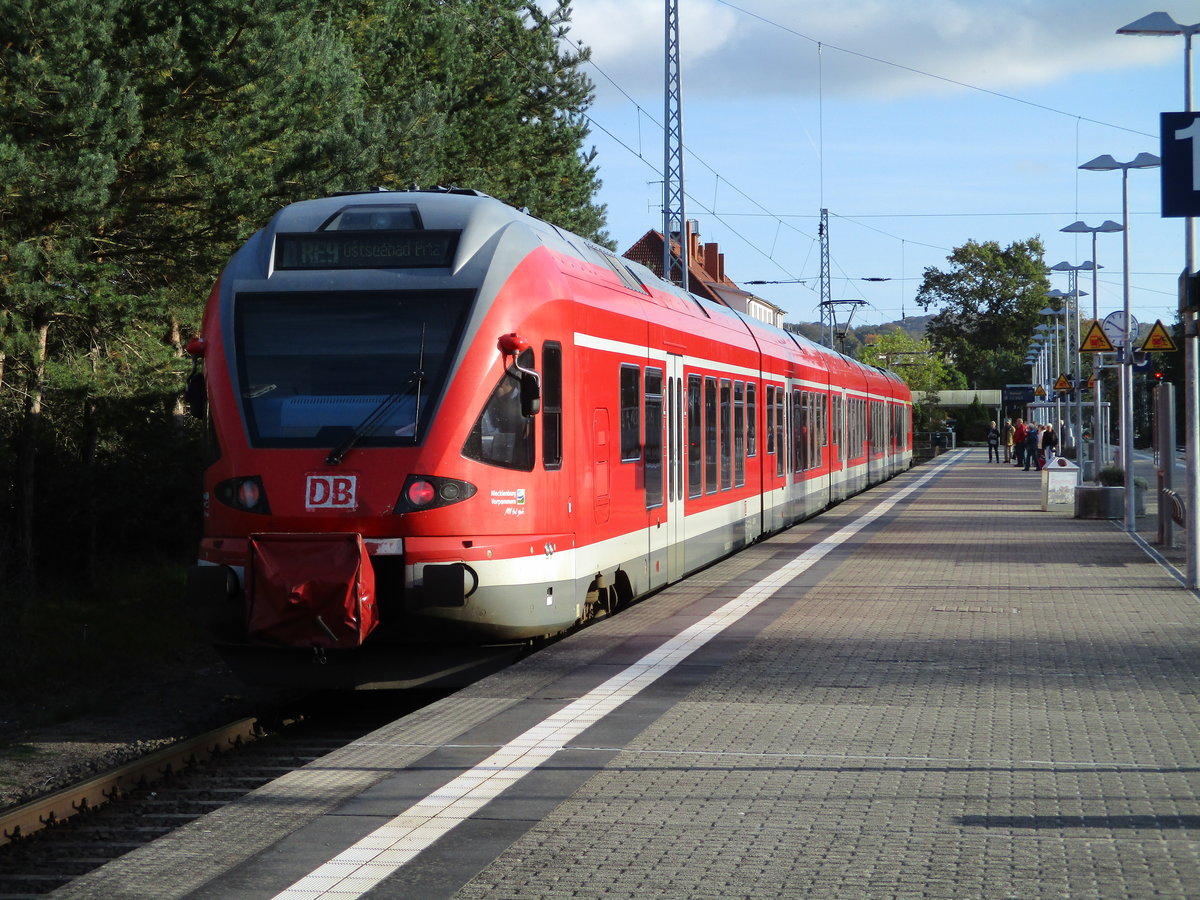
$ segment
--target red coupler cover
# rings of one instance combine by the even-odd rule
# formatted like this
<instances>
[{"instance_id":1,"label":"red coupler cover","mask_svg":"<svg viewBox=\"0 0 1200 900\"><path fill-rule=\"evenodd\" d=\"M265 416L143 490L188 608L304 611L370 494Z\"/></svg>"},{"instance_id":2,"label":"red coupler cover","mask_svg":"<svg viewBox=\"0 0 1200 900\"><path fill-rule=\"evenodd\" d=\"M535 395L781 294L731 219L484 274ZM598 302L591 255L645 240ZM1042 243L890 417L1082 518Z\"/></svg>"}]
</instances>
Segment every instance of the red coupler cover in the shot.
<instances>
[{"instance_id":1,"label":"red coupler cover","mask_svg":"<svg viewBox=\"0 0 1200 900\"><path fill-rule=\"evenodd\" d=\"M354 533L320 534L284 533L250 535L250 564L245 572L249 637L289 646L331 648L359 647L377 623L374 571L360 534Z\"/></svg>"}]
</instances>

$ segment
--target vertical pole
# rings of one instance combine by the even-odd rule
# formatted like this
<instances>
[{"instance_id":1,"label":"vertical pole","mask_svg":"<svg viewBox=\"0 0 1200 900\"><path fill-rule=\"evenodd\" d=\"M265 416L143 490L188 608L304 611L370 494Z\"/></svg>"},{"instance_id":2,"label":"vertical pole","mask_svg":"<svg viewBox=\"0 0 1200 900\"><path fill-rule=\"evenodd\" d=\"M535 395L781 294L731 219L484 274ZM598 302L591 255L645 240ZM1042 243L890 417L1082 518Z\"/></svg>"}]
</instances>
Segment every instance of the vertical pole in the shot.
<instances>
[{"instance_id":1,"label":"vertical pole","mask_svg":"<svg viewBox=\"0 0 1200 900\"><path fill-rule=\"evenodd\" d=\"M820 239L820 277L819 281L820 297L821 319L823 326L828 316L828 347L835 348L834 333L836 325L834 310L831 299L828 218L828 210L823 207L820 211L819 235Z\"/></svg>"},{"instance_id":2,"label":"vertical pole","mask_svg":"<svg viewBox=\"0 0 1200 900\"><path fill-rule=\"evenodd\" d=\"M666 39L665 43L664 180L664 234L663 279L680 285L684 290L688 290L688 237L686 231L686 220L684 188L683 140L678 0L665 0ZM678 234L680 250L678 257L671 252L671 233Z\"/></svg>"},{"instance_id":3,"label":"vertical pole","mask_svg":"<svg viewBox=\"0 0 1200 900\"><path fill-rule=\"evenodd\" d=\"M1174 481L1176 425L1175 418L1174 386L1169 383L1164 383L1157 386L1155 393L1156 403L1157 444L1159 449L1158 486L1160 492L1158 506L1158 543L1167 548L1174 546L1174 523L1171 512L1163 501L1161 491L1172 490Z\"/></svg>"},{"instance_id":4,"label":"vertical pole","mask_svg":"<svg viewBox=\"0 0 1200 900\"><path fill-rule=\"evenodd\" d=\"M1063 317L1055 317L1056 336L1061 334L1060 350L1061 360L1055 377L1056 381L1059 376L1065 375L1067 368L1068 350L1067 343L1069 311L1064 303ZM1070 418L1070 402L1068 398L1065 402L1061 394L1056 393L1056 403L1055 414L1057 419L1054 423L1055 432L1060 442L1060 449L1065 439L1065 424ZM1065 404L1066 412L1064 419L1063 408Z\"/></svg>"},{"instance_id":5,"label":"vertical pole","mask_svg":"<svg viewBox=\"0 0 1200 900\"><path fill-rule=\"evenodd\" d=\"M1074 390L1072 399L1074 406L1075 420L1074 424L1075 432L1074 444L1075 448L1075 461L1078 468L1077 475L1077 484L1083 483L1084 478L1085 456L1082 420L1082 391L1084 382L1082 378L1080 349L1081 333L1079 277L1079 271L1073 271L1074 288L1073 295L1074 329L1072 336ZM1092 264L1095 265L1093 253Z\"/></svg>"},{"instance_id":6,"label":"vertical pole","mask_svg":"<svg viewBox=\"0 0 1200 900\"><path fill-rule=\"evenodd\" d=\"M1186 296L1180 296L1180 315L1184 330L1185 380L1185 397L1184 420L1186 455L1186 497L1187 585L1193 589L1200 588L1200 395L1200 358L1197 333L1197 312ZM1189 275L1196 270L1196 242L1195 219L1188 216L1185 220L1185 242L1186 270ZM1192 69L1192 34L1185 31L1185 110L1193 112Z\"/></svg>"},{"instance_id":7,"label":"vertical pole","mask_svg":"<svg viewBox=\"0 0 1200 900\"><path fill-rule=\"evenodd\" d=\"M1093 352L1091 372L1094 385L1093 394L1093 443L1092 480L1099 484L1100 470L1104 463L1102 437L1102 354ZM1099 323L1098 306L1098 274L1097 251L1097 231L1092 231L1093 292L1093 321Z\"/></svg>"},{"instance_id":8,"label":"vertical pole","mask_svg":"<svg viewBox=\"0 0 1200 900\"><path fill-rule=\"evenodd\" d=\"M1119 368L1121 393L1120 439L1125 486L1124 529L1131 534L1136 532L1135 498L1133 457L1132 378L1133 350L1131 333L1129 220L1128 211L1128 166L1121 168L1122 176L1123 244L1123 274L1124 344Z\"/></svg>"}]
</instances>

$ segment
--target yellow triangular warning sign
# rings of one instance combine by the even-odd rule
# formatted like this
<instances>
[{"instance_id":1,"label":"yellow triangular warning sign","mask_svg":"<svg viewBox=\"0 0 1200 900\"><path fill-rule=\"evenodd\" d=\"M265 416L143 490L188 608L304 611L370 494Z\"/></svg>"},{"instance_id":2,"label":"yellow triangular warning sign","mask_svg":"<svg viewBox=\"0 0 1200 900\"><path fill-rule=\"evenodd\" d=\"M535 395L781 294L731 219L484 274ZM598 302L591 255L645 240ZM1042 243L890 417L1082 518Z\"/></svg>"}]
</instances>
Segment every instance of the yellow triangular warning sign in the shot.
<instances>
[{"instance_id":1,"label":"yellow triangular warning sign","mask_svg":"<svg viewBox=\"0 0 1200 900\"><path fill-rule=\"evenodd\" d=\"M1157 351L1172 352L1178 350L1161 320L1157 320L1151 329L1141 348L1144 351Z\"/></svg>"},{"instance_id":2,"label":"yellow triangular warning sign","mask_svg":"<svg viewBox=\"0 0 1200 900\"><path fill-rule=\"evenodd\" d=\"M1072 384L1064 375L1060 374L1054 385L1054 390L1057 392L1063 392L1072 390Z\"/></svg>"},{"instance_id":3,"label":"yellow triangular warning sign","mask_svg":"<svg viewBox=\"0 0 1200 900\"><path fill-rule=\"evenodd\" d=\"M1034 390L1035 396L1042 397L1046 396L1046 392L1044 388L1039 384Z\"/></svg>"},{"instance_id":4,"label":"yellow triangular warning sign","mask_svg":"<svg viewBox=\"0 0 1200 900\"><path fill-rule=\"evenodd\" d=\"M1115 348L1105 333L1099 321L1094 321L1083 339L1078 352L1115 352Z\"/></svg>"}]
</instances>

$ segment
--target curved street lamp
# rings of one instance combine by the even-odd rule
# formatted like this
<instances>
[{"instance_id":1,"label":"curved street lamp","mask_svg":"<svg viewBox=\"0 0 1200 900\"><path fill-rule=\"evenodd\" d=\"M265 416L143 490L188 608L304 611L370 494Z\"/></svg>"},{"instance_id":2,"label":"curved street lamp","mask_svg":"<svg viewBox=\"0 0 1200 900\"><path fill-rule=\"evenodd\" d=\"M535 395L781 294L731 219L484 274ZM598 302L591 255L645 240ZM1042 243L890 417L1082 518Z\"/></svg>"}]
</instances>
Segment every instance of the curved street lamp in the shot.
<instances>
[{"instance_id":1,"label":"curved street lamp","mask_svg":"<svg viewBox=\"0 0 1200 900\"><path fill-rule=\"evenodd\" d=\"M1142 152L1129 162L1118 162L1111 155L1105 154L1079 166L1081 170L1096 171L1120 170L1122 174L1123 254L1123 306L1124 312L1123 333L1123 352L1119 368L1121 395L1121 441L1122 465L1126 482L1124 527L1127 532L1136 533L1136 521L1133 476L1132 385L1132 341L1129 326L1131 321L1130 300L1129 224L1128 205L1128 170L1159 167L1161 159L1151 153Z\"/></svg>"},{"instance_id":2,"label":"curved street lamp","mask_svg":"<svg viewBox=\"0 0 1200 900\"><path fill-rule=\"evenodd\" d=\"M1107 451L1107 442L1101 443L1102 399L1102 376L1103 360L1101 354L1092 353L1091 372L1094 385L1093 396L1093 464L1092 479L1098 483L1100 470L1106 461ZM1106 220L1098 226L1090 226L1080 220L1059 230L1063 232L1073 234L1091 234L1092 246L1092 259L1078 268L1090 268L1092 273L1093 321L1099 322L1098 301L1098 271L1100 267L1095 261L1097 257L1097 234L1102 233L1114 233L1124 231L1124 226L1111 220ZM1065 264L1059 264L1056 269Z\"/></svg>"},{"instance_id":3,"label":"curved street lamp","mask_svg":"<svg viewBox=\"0 0 1200 900\"><path fill-rule=\"evenodd\" d=\"M1186 307L1186 300L1180 299L1180 313L1184 328L1185 443L1187 462L1185 531L1187 547L1187 586L1193 589L1200 588L1200 350L1195 313ZM1154 12L1117 30L1118 34L1153 36L1183 35L1184 39L1184 110L1193 112L1192 67L1192 36L1200 31L1200 24L1182 25L1165 12ZM1195 217L1185 217L1185 245L1186 273L1190 274L1196 271ZM1161 520L1164 540L1169 543L1171 538L1171 519Z\"/></svg>"}]
</instances>

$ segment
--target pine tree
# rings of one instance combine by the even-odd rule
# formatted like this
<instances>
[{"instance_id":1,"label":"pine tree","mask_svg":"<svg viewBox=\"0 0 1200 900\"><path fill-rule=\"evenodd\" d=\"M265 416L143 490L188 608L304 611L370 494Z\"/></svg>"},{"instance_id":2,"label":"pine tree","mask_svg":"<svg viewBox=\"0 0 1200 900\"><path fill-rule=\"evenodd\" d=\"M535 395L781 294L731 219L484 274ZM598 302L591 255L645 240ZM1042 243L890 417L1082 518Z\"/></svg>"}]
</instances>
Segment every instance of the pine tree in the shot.
<instances>
[{"instance_id":1,"label":"pine tree","mask_svg":"<svg viewBox=\"0 0 1200 900\"><path fill-rule=\"evenodd\" d=\"M43 429L47 374L54 348L65 339L59 332L88 284L104 280L111 268L92 253L91 235L99 234L113 193L121 160L141 135L137 96L127 72L109 67L103 53L112 45L113 22L120 0L12 0L0 7L0 178L5 190L0 210L0 308L3 312L4 406L6 433L15 435L15 457L3 461L14 474L10 501L13 511L13 541L19 564L31 571L34 554L34 512L37 506L37 460Z\"/></svg>"},{"instance_id":2,"label":"pine tree","mask_svg":"<svg viewBox=\"0 0 1200 900\"><path fill-rule=\"evenodd\" d=\"M570 0L557 0L552 11L518 0L452 0L362 0L344 9L344 26L354 46L369 98L368 115L388 137L380 153L375 182L392 187L443 185L478 189L583 235L604 241L604 208L592 202L599 185L593 152L583 149L589 129L584 113L591 101L591 83L580 69L588 56L587 50L565 52L561 46L570 21Z\"/></svg>"},{"instance_id":3,"label":"pine tree","mask_svg":"<svg viewBox=\"0 0 1200 900\"><path fill-rule=\"evenodd\" d=\"M603 241L604 210L592 202L598 183L592 154L584 151L591 86L581 69L587 51L564 51L560 38L569 23L569 0L550 6L509 0L354 0L339 6L308 0L6 0L0 6L0 511L0 568L10 561L30 571L35 555L35 511L42 507L59 535L80 533L85 549L96 535L98 497L115 513L126 507L161 537L186 526L171 511L191 502L186 461L195 429L180 428L178 396L187 367L181 348L223 263L243 240L285 203L348 188L448 184L478 188L566 227Z\"/></svg>"}]
</instances>

